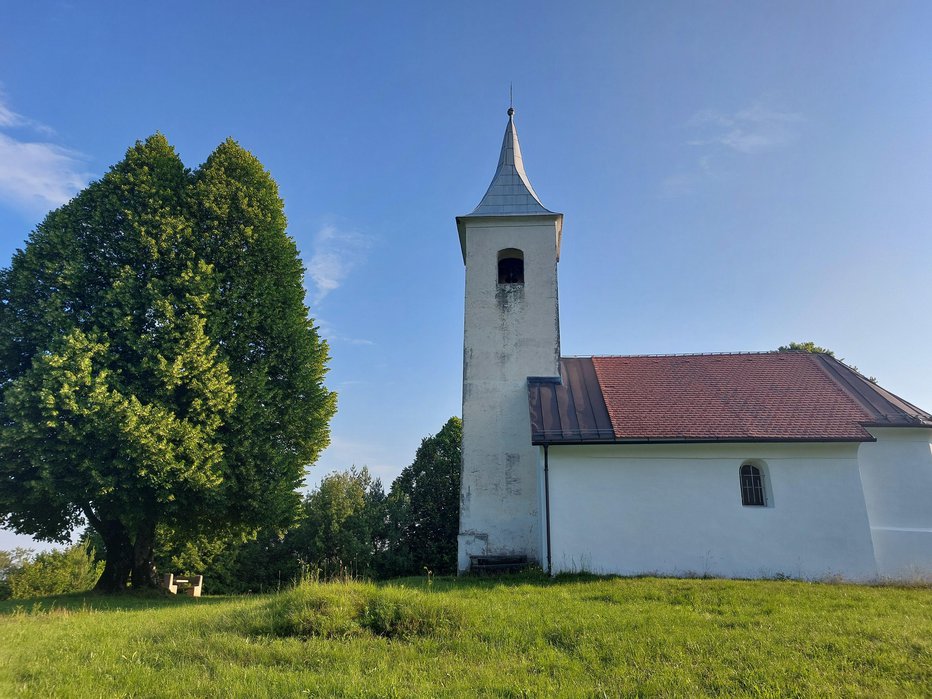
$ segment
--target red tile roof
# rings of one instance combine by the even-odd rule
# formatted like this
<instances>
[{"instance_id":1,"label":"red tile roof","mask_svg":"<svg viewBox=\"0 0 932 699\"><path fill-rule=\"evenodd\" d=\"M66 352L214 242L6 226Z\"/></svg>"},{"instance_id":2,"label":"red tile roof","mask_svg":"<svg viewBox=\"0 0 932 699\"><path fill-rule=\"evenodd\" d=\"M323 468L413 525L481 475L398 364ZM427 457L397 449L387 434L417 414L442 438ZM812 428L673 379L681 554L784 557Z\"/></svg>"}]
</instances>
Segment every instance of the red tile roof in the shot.
<instances>
[{"instance_id":1,"label":"red tile roof","mask_svg":"<svg viewBox=\"0 0 932 699\"><path fill-rule=\"evenodd\" d=\"M871 415L835 383L808 354L776 353L755 355L711 355L668 357L592 357L616 438L653 437L726 439L797 438L861 439L871 437L859 423L870 420Z\"/></svg>"},{"instance_id":2,"label":"red tile roof","mask_svg":"<svg viewBox=\"0 0 932 699\"><path fill-rule=\"evenodd\" d=\"M932 426L931 415L876 386L830 356L799 352L775 353L656 356L610 356L561 359L562 379L532 378L528 380L533 443L633 441L871 441L866 425Z\"/></svg>"}]
</instances>

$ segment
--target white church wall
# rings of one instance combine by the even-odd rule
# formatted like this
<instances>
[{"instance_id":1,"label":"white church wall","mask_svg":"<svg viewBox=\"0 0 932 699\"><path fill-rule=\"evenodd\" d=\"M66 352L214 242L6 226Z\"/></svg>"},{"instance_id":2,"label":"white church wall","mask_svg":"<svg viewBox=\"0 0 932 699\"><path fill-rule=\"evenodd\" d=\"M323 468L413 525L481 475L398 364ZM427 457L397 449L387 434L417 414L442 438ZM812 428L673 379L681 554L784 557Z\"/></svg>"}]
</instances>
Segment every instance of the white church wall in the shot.
<instances>
[{"instance_id":1,"label":"white church wall","mask_svg":"<svg viewBox=\"0 0 932 699\"><path fill-rule=\"evenodd\" d=\"M906 580L917 579L932 580L932 430L920 428L868 428L878 441L862 444L858 453L865 496L879 574L884 577Z\"/></svg>"},{"instance_id":2,"label":"white church wall","mask_svg":"<svg viewBox=\"0 0 932 699\"><path fill-rule=\"evenodd\" d=\"M559 343L556 270L558 237L556 216L523 217L517 216L508 218L464 218L466 278L463 409L463 462L458 565L461 571L468 569L470 555L527 555L531 561L540 562L540 525L536 447L532 448L527 403L527 377L531 375L558 375ZM498 251L510 248L521 250L524 256L524 284L498 284Z\"/></svg>"},{"instance_id":3,"label":"white church wall","mask_svg":"<svg viewBox=\"0 0 932 699\"><path fill-rule=\"evenodd\" d=\"M695 575L751 578L780 576L813 579L837 576L853 580L874 579L877 574L869 525L858 467L857 444L750 444L551 446L549 452L552 563L554 572L584 570L597 573ZM769 501L766 507L742 506L738 469L749 460L764 466Z\"/></svg>"}]
</instances>

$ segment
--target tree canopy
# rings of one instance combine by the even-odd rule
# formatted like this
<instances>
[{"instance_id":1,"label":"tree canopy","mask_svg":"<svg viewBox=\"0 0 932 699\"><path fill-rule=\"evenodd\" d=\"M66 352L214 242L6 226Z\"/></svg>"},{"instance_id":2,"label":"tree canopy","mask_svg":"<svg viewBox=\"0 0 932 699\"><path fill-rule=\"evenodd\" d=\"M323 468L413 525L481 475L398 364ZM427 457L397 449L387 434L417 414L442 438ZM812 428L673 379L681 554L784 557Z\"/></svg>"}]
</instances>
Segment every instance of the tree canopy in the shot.
<instances>
[{"instance_id":1,"label":"tree canopy","mask_svg":"<svg viewBox=\"0 0 932 699\"><path fill-rule=\"evenodd\" d=\"M800 351L812 353L819 353L826 354L830 356L834 356L834 352L817 345L812 341L798 342L793 341L787 345L779 347L777 351L781 352Z\"/></svg>"},{"instance_id":2,"label":"tree canopy","mask_svg":"<svg viewBox=\"0 0 932 699\"><path fill-rule=\"evenodd\" d=\"M106 548L106 566L98 587L109 590L153 584L156 541L249 533L261 526L286 526L297 513L304 470L326 445L336 397L322 385L329 353L304 307L303 270L293 240L286 234L283 206L274 181L255 158L230 139L219 146L199 169L188 171L164 137L158 134L131 147L123 160L61 208L49 214L0 276L0 524L45 540L63 541L83 519L98 533Z\"/></svg>"},{"instance_id":3,"label":"tree canopy","mask_svg":"<svg viewBox=\"0 0 932 699\"><path fill-rule=\"evenodd\" d=\"M817 345L813 341L797 342L793 341L787 345L778 347L777 352L783 352L800 351L804 352L825 354L835 358L835 352ZM861 373L858 367L852 364L848 364L844 358L838 360L856 372ZM865 376L864 378L873 383L877 383L877 378L873 376Z\"/></svg>"},{"instance_id":4,"label":"tree canopy","mask_svg":"<svg viewBox=\"0 0 932 699\"><path fill-rule=\"evenodd\" d=\"M304 504L304 520L294 533L293 541L298 557L303 563L319 567L341 568L354 575L374 575L375 558L380 549L378 541L383 527L385 498L380 481L371 477L367 468L358 469L352 467L349 471L333 473L324 478L318 487L306 497Z\"/></svg>"},{"instance_id":5,"label":"tree canopy","mask_svg":"<svg viewBox=\"0 0 932 699\"><path fill-rule=\"evenodd\" d=\"M389 574L420 573L426 568L436 573L451 573L456 572L462 456L462 419L452 416L437 434L423 439L412 464L406 467L392 485L387 497L388 551L393 555L387 566Z\"/></svg>"}]
</instances>

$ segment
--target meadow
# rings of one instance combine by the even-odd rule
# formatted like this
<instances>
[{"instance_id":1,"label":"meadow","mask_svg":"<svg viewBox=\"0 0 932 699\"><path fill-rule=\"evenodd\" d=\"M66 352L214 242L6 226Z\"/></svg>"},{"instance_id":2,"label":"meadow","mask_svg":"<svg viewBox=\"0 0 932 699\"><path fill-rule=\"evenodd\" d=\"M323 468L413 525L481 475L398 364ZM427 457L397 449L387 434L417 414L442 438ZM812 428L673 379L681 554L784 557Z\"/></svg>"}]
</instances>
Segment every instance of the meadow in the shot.
<instances>
[{"instance_id":1,"label":"meadow","mask_svg":"<svg viewBox=\"0 0 932 699\"><path fill-rule=\"evenodd\" d=\"M408 578L385 583L311 581L271 595L191 598L156 595L77 595L0 603L0 695L7 697L203 697L672 696L866 696L932 696L932 590L928 587L862 586L781 581L729 581L709 579L558 577L529 574L500 578Z\"/></svg>"}]
</instances>

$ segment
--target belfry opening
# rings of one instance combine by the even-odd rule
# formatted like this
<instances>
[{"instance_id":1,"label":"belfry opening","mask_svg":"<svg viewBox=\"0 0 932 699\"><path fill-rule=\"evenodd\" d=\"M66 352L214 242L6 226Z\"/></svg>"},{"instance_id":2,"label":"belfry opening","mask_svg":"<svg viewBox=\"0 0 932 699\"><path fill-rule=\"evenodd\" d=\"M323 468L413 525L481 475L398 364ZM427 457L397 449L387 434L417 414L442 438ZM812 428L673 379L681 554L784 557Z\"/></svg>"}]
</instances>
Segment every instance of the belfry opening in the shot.
<instances>
[{"instance_id":1,"label":"belfry opening","mask_svg":"<svg viewBox=\"0 0 932 699\"><path fill-rule=\"evenodd\" d=\"M499 251L498 256L498 284L524 284L524 257L522 251L514 248L510 248Z\"/></svg>"}]
</instances>

